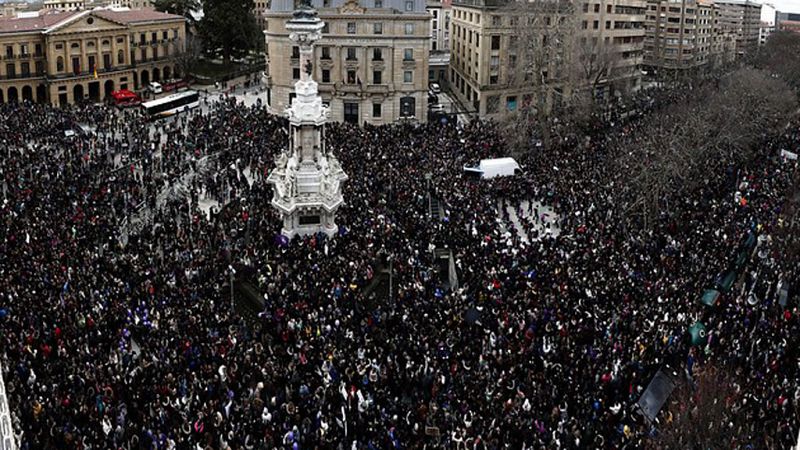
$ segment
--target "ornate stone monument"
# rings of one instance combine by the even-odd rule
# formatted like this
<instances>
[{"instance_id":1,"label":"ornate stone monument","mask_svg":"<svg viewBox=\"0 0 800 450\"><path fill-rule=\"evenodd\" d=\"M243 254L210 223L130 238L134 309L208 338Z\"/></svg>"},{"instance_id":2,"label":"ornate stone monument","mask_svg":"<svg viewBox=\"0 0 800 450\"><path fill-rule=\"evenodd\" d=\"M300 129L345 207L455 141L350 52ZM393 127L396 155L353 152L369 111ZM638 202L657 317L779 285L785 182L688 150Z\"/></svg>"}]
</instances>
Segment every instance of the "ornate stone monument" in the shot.
<instances>
[{"instance_id":1,"label":"ornate stone monument","mask_svg":"<svg viewBox=\"0 0 800 450\"><path fill-rule=\"evenodd\" d=\"M343 202L341 190L343 182L348 179L335 156L327 151L324 140L325 123L329 116L329 111L318 94L318 85L312 78L313 43L320 39L324 22L320 20L315 10L303 2L294 12L292 19L288 21L286 27L290 34L290 38L300 49L301 78L295 84L295 97L287 110L290 127L289 147L275 158L276 167L267 179L274 189L272 204L279 212L283 221L282 233L291 239L295 236L314 234L321 231L332 237L338 230L335 220L335 212Z\"/></svg>"}]
</instances>

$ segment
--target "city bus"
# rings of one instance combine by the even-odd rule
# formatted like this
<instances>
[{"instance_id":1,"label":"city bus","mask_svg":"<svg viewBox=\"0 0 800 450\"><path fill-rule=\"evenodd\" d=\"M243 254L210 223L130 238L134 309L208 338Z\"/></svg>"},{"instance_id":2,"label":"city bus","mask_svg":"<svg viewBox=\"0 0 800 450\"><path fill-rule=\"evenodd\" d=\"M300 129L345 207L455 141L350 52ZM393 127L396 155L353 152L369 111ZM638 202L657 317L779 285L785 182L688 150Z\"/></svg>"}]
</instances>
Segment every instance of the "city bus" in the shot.
<instances>
[{"instance_id":1,"label":"city bus","mask_svg":"<svg viewBox=\"0 0 800 450\"><path fill-rule=\"evenodd\" d=\"M148 102L142 103L142 106L148 116L152 119L156 119L170 116L185 110L194 108L199 105L199 92L191 90L173 94Z\"/></svg>"}]
</instances>

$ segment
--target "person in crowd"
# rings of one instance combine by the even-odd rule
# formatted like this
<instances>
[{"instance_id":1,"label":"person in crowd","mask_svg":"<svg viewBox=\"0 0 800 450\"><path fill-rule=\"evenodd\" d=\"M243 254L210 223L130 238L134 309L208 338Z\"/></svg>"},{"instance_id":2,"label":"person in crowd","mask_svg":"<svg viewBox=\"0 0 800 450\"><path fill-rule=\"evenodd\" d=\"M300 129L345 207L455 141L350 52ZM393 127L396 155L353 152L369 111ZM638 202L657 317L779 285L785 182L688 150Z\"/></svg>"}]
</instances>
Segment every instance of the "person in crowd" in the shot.
<instances>
[{"instance_id":1,"label":"person in crowd","mask_svg":"<svg viewBox=\"0 0 800 450\"><path fill-rule=\"evenodd\" d=\"M688 366L688 375L716 366L741 375L729 408L748 418L730 432L743 447L789 446L798 433L798 313L796 305L776 302L776 283L799 286L800 269L767 237L746 270L758 273L755 305L735 288L712 316L697 299L729 265L740 240L752 229L769 238L792 224L781 212L797 166L774 155L800 147L800 122L763 144L771 156L737 168L746 203L737 202L723 162L709 163L709 181L693 197L680 199L652 230L625 214L626 192L618 188L626 176L607 163L615 141L633 133L641 116L670 100L670 92L652 91L599 118L588 132L560 122L552 127L564 137L558 146L522 155L523 174L478 182L463 175L462 167L509 152L497 123L478 121L456 125L326 126L327 148L339 158L347 174L337 236L314 235L283 242L267 179L275 156L289 145L286 121L222 95L197 110L155 124L136 111L89 105L61 109L28 103L0 105L0 174L3 184L0 262L0 339L4 380L22 449L391 449L398 448L528 449L641 448L657 433L633 408L656 369L673 360ZM229 284L231 264L264 295L264 308L253 315L231 305ZM460 286L445 289L432 248L453 249ZM394 288L380 297L369 289L390 259ZM685 335L687 325L705 319L709 338L694 346ZM80 122L97 125L93 135L65 135ZM428 195L441 199L442 217L433 220L428 210Z\"/></svg>"}]
</instances>

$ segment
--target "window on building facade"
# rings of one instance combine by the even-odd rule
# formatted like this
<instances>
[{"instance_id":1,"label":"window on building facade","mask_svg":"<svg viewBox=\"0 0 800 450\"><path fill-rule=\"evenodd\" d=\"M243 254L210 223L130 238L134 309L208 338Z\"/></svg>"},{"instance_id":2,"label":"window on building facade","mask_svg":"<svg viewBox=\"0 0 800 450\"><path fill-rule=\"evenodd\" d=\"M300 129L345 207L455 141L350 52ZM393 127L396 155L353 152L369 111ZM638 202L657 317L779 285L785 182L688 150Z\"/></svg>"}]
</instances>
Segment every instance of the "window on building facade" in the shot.
<instances>
[{"instance_id":1,"label":"window on building facade","mask_svg":"<svg viewBox=\"0 0 800 450\"><path fill-rule=\"evenodd\" d=\"M354 22L348 22L347 25L347 34L355 34L356 32L356 23Z\"/></svg>"},{"instance_id":2,"label":"window on building facade","mask_svg":"<svg viewBox=\"0 0 800 450\"><path fill-rule=\"evenodd\" d=\"M593 29L597 30L598 28L599 30L599 22L598 20L594 20L593 23Z\"/></svg>"},{"instance_id":3,"label":"window on building facade","mask_svg":"<svg viewBox=\"0 0 800 450\"><path fill-rule=\"evenodd\" d=\"M382 71L378 70L374 70L376 71L373 71L373 84L382 84Z\"/></svg>"},{"instance_id":4,"label":"window on building facade","mask_svg":"<svg viewBox=\"0 0 800 450\"><path fill-rule=\"evenodd\" d=\"M63 72L64 70L64 62L63 57L59 56L56 61L56 68L57 72Z\"/></svg>"},{"instance_id":5,"label":"window on building facade","mask_svg":"<svg viewBox=\"0 0 800 450\"><path fill-rule=\"evenodd\" d=\"M79 74L81 71L81 64L80 57L73 57L72 60L72 70L74 74Z\"/></svg>"},{"instance_id":6,"label":"window on building facade","mask_svg":"<svg viewBox=\"0 0 800 450\"><path fill-rule=\"evenodd\" d=\"M14 53L13 46L8 45L7 47L6 45L6 56L10 58L11 57L13 57Z\"/></svg>"},{"instance_id":7,"label":"window on building facade","mask_svg":"<svg viewBox=\"0 0 800 450\"><path fill-rule=\"evenodd\" d=\"M499 35L495 35L491 37L491 50L499 50L500 48L500 44L501 38Z\"/></svg>"},{"instance_id":8,"label":"window on building facade","mask_svg":"<svg viewBox=\"0 0 800 450\"><path fill-rule=\"evenodd\" d=\"M381 0L375 0L374 3L374 7L377 8L383 8L383 1Z\"/></svg>"},{"instance_id":9,"label":"window on building facade","mask_svg":"<svg viewBox=\"0 0 800 450\"><path fill-rule=\"evenodd\" d=\"M380 118L382 114L382 104L380 103L373 103L372 113L372 117L375 118Z\"/></svg>"},{"instance_id":10,"label":"window on building facade","mask_svg":"<svg viewBox=\"0 0 800 450\"><path fill-rule=\"evenodd\" d=\"M292 71L292 78L295 80L299 80L300 78L300 69L298 68L293 68Z\"/></svg>"},{"instance_id":11,"label":"window on building facade","mask_svg":"<svg viewBox=\"0 0 800 450\"><path fill-rule=\"evenodd\" d=\"M323 69L322 72L322 82L325 83L329 83L330 81L330 70L328 69Z\"/></svg>"},{"instance_id":12,"label":"window on building facade","mask_svg":"<svg viewBox=\"0 0 800 450\"><path fill-rule=\"evenodd\" d=\"M404 71L403 74L403 82L406 83L412 83L413 81L413 72L411 71Z\"/></svg>"},{"instance_id":13,"label":"window on building facade","mask_svg":"<svg viewBox=\"0 0 800 450\"><path fill-rule=\"evenodd\" d=\"M415 117L416 113L415 108L415 97L407 96L400 99L400 117Z\"/></svg>"},{"instance_id":14,"label":"window on building facade","mask_svg":"<svg viewBox=\"0 0 800 450\"><path fill-rule=\"evenodd\" d=\"M6 65L6 72L8 79L12 79L16 77L16 68L15 64L11 63L10 63Z\"/></svg>"},{"instance_id":15,"label":"window on building facade","mask_svg":"<svg viewBox=\"0 0 800 450\"><path fill-rule=\"evenodd\" d=\"M97 68L96 65L96 60L95 56L91 55L89 56L88 57L88 66L89 70L94 70Z\"/></svg>"},{"instance_id":16,"label":"window on building facade","mask_svg":"<svg viewBox=\"0 0 800 450\"><path fill-rule=\"evenodd\" d=\"M413 49L404 49L404 55L403 60L406 61L413 61Z\"/></svg>"},{"instance_id":17,"label":"window on building facade","mask_svg":"<svg viewBox=\"0 0 800 450\"><path fill-rule=\"evenodd\" d=\"M346 73L346 83L349 84L355 84L356 82L356 71L354 70L348 70Z\"/></svg>"},{"instance_id":18,"label":"window on building facade","mask_svg":"<svg viewBox=\"0 0 800 450\"><path fill-rule=\"evenodd\" d=\"M142 33L140 34L140 38L139 40L140 44L144 44L146 42L146 38L144 33Z\"/></svg>"},{"instance_id":19,"label":"window on building facade","mask_svg":"<svg viewBox=\"0 0 800 450\"><path fill-rule=\"evenodd\" d=\"M597 3L593 5L593 9L595 13L599 13L600 11L600 5L601 4Z\"/></svg>"},{"instance_id":20,"label":"window on building facade","mask_svg":"<svg viewBox=\"0 0 800 450\"><path fill-rule=\"evenodd\" d=\"M506 99L506 106L508 110L514 112L517 108L517 97L515 96L508 96Z\"/></svg>"},{"instance_id":21,"label":"window on building facade","mask_svg":"<svg viewBox=\"0 0 800 450\"><path fill-rule=\"evenodd\" d=\"M329 60L331 59L330 54L330 47L321 47L321 59L324 60Z\"/></svg>"},{"instance_id":22,"label":"window on building facade","mask_svg":"<svg viewBox=\"0 0 800 450\"><path fill-rule=\"evenodd\" d=\"M381 61L383 60L382 55L382 49L380 48L374 48L373 51L373 61Z\"/></svg>"},{"instance_id":23,"label":"window on building facade","mask_svg":"<svg viewBox=\"0 0 800 450\"><path fill-rule=\"evenodd\" d=\"M409 12L414 10L414 1L412 0L406 0L405 3L405 11Z\"/></svg>"},{"instance_id":24,"label":"window on building facade","mask_svg":"<svg viewBox=\"0 0 800 450\"><path fill-rule=\"evenodd\" d=\"M124 52L123 50L119 50L117 56L117 64L120 65L124 64Z\"/></svg>"},{"instance_id":25,"label":"window on building facade","mask_svg":"<svg viewBox=\"0 0 800 450\"><path fill-rule=\"evenodd\" d=\"M412 23L406 23L404 29L405 27L405 35L413 35L414 33L414 24Z\"/></svg>"},{"instance_id":26,"label":"window on building facade","mask_svg":"<svg viewBox=\"0 0 800 450\"><path fill-rule=\"evenodd\" d=\"M496 15L492 15L491 18L491 22L492 26L500 26L502 22L502 18L500 16Z\"/></svg>"},{"instance_id":27,"label":"window on building facade","mask_svg":"<svg viewBox=\"0 0 800 450\"><path fill-rule=\"evenodd\" d=\"M348 47L346 53L346 59L349 61L353 61L357 60L356 55L356 49L353 47Z\"/></svg>"},{"instance_id":28,"label":"window on building facade","mask_svg":"<svg viewBox=\"0 0 800 450\"><path fill-rule=\"evenodd\" d=\"M498 84L499 80L499 76L497 75L492 75L491 74L489 83L490 85L494 85Z\"/></svg>"},{"instance_id":29,"label":"window on building facade","mask_svg":"<svg viewBox=\"0 0 800 450\"><path fill-rule=\"evenodd\" d=\"M373 33L378 35L382 34L383 26L383 24L381 23L374 23L373 26Z\"/></svg>"},{"instance_id":30,"label":"window on building facade","mask_svg":"<svg viewBox=\"0 0 800 450\"><path fill-rule=\"evenodd\" d=\"M103 55L103 68L107 70L111 69L111 55L107 53Z\"/></svg>"},{"instance_id":31,"label":"window on building facade","mask_svg":"<svg viewBox=\"0 0 800 450\"><path fill-rule=\"evenodd\" d=\"M28 62L22 62L21 65L21 76L24 77L29 77L30 75L30 63Z\"/></svg>"},{"instance_id":32,"label":"window on building facade","mask_svg":"<svg viewBox=\"0 0 800 450\"><path fill-rule=\"evenodd\" d=\"M495 95L496 96L488 96L486 104L486 113L489 114L497 113L499 109L500 97Z\"/></svg>"},{"instance_id":33,"label":"window on building facade","mask_svg":"<svg viewBox=\"0 0 800 450\"><path fill-rule=\"evenodd\" d=\"M293 46L292 49L292 53L291 58L296 59L298 59L300 56L299 46Z\"/></svg>"}]
</instances>

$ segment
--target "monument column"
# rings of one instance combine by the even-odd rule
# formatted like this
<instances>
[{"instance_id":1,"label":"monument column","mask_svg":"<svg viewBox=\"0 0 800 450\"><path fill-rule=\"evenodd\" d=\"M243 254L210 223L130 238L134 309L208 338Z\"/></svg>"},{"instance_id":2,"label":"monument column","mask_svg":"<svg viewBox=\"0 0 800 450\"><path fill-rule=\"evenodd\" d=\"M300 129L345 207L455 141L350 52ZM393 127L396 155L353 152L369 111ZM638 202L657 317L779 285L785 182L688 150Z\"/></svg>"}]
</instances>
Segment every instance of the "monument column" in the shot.
<instances>
[{"instance_id":1,"label":"monument column","mask_svg":"<svg viewBox=\"0 0 800 450\"><path fill-rule=\"evenodd\" d=\"M313 67L314 43L320 39L324 24L309 5L301 4L286 25L290 40L299 47L301 76L294 86L295 98L286 111L290 128L288 149L280 153L275 160L276 166L267 180L273 187L274 194L271 204L278 210L283 222L282 233L290 238L299 235L308 235L322 232L332 237L338 230L335 220L336 211L343 202L341 186L348 178L335 156L327 151L323 143L324 126L329 116L329 108L323 105L318 92L318 85L313 79Z\"/></svg>"}]
</instances>

